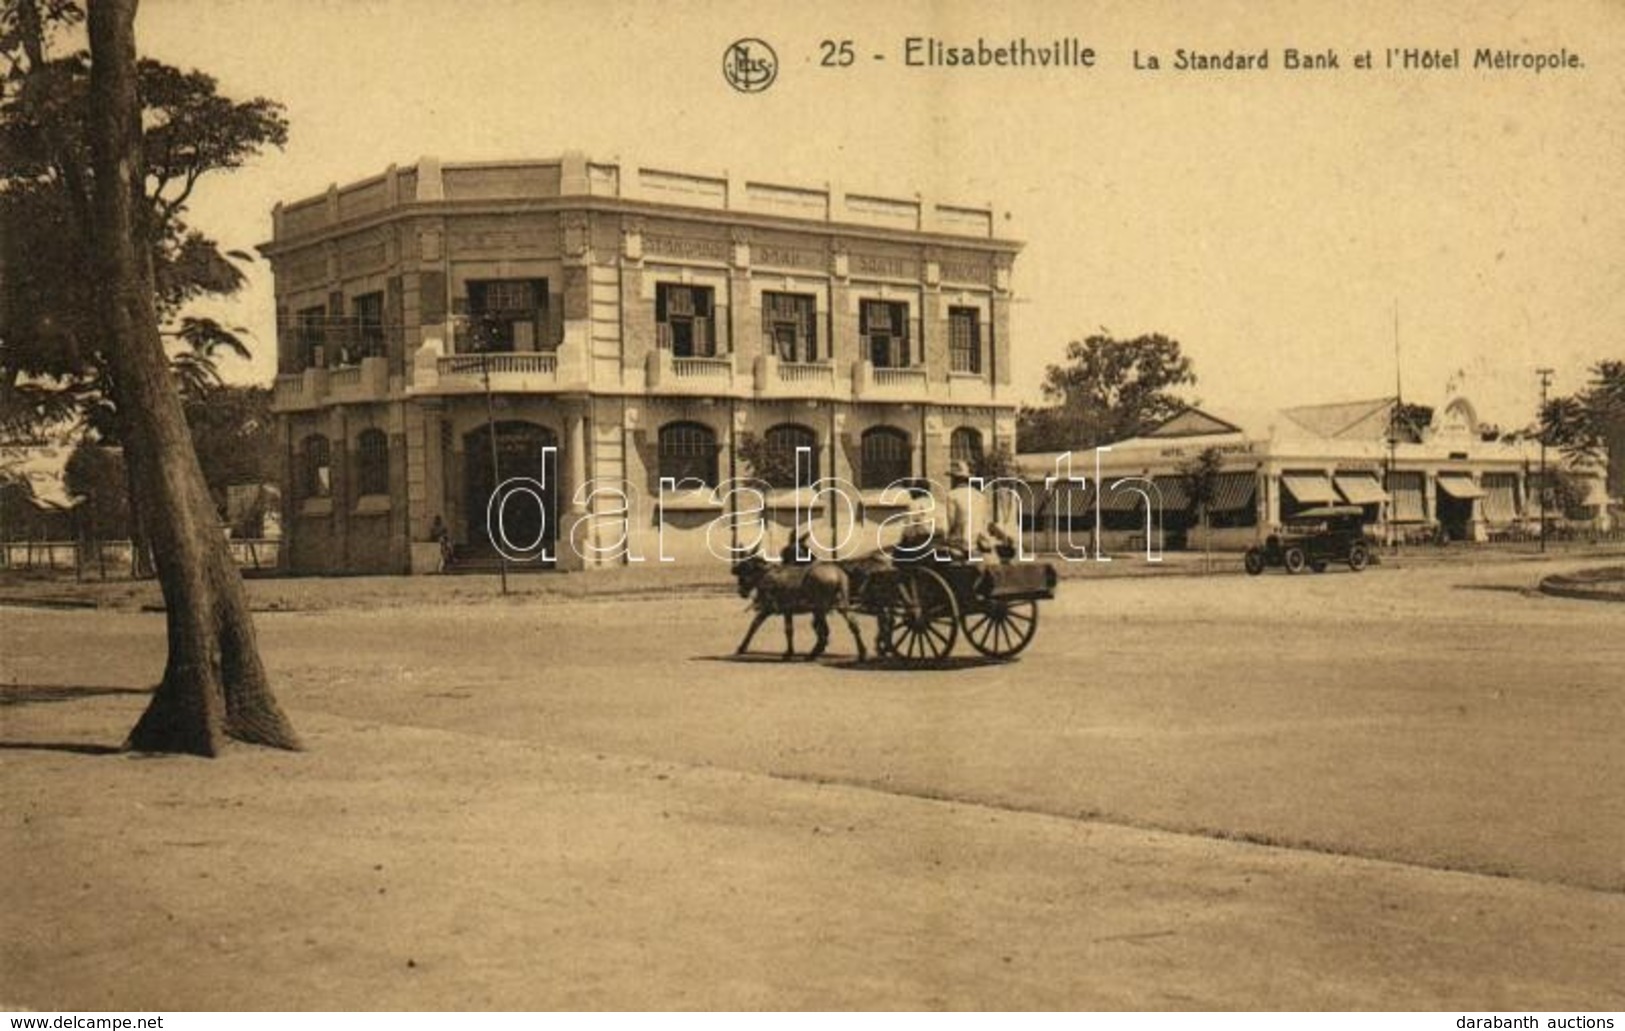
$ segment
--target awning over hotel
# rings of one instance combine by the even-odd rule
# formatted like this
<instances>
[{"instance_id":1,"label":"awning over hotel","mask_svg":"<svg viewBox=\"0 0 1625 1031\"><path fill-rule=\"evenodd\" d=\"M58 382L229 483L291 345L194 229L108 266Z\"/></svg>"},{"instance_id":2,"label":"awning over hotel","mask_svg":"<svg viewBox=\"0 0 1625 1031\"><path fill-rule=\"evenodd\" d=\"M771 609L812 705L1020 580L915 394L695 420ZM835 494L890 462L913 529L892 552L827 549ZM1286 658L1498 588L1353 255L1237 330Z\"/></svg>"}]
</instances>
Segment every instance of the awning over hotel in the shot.
<instances>
[{"instance_id":1,"label":"awning over hotel","mask_svg":"<svg viewBox=\"0 0 1625 1031\"><path fill-rule=\"evenodd\" d=\"M1483 518L1488 521L1502 523L1511 522L1517 518L1517 485L1516 476L1512 474L1497 474L1485 473L1482 484L1486 494L1481 506Z\"/></svg>"},{"instance_id":2,"label":"awning over hotel","mask_svg":"<svg viewBox=\"0 0 1625 1031\"><path fill-rule=\"evenodd\" d=\"M1349 504L1359 505L1380 504L1389 500L1389 495L1381 487L1373 474L1339 474L1334 477L1335 484L1338 490Z\"/></svg>"},{"instance_id":3,"label":"awning over hotel","mask_svg":"<svg viewBox=\"0 0 1625 1031\"><path fill-rule=\"evenodd\" d=\"M1078 515L1093 511L1094 497L1092 480L1089 487L1081 487L1071 480L1059 480L1050 489L1050 512L1054 515Z\"/></svg>"},{"instance_id":4,"label":"awning over hotel","mask_svg":"<svg viewBox=\"0 0 1625 1031\"><path fill-rule=\"evenodd\" d=\"M1214 500L1211 507L1212 512L1226 512L1246 509L1253 504L1256 487L1256 476L1252 473L1222 473L1217 479Z\"/></svg>"},{"instance_id":5,"label":"awning over hotel","mask_svg":"<svg viewBox=\"0 0 1625 1031\"><path fill-rule=\"evenodd\" d=\"M1486 497L1486 492L1473 481L1469 475L1457 473L1440 473L1437 478L1437 484L1440 490L1459 500L1469 500Z\"/></svg>"},{"instance_id":6,"label":"awning over hotel","mask_svg":"<svg viewBox=\"0 0 1625 1031\"><path fill-rule=\"evenodd\" d=\"M1141 477L1131 477L1120 480L1108 480L1100 485L1100 511L1124 512L1134 511L1143 507L1143 494L1151 494L1148 484ZM1164 506L1165 512L1169 508L1165 499ZM1121 483L1114 488L1114 484Z\"/></svg>"},{"instance_id":7,"label":"awning over hotel","mask_svg":"<svg viewBox=\"0 0 1625 1031\"><path fill-rule=\"evenodd\" d=\"M1300 504L1307 505L1331 504L1337 502L1337 496L1329 479L1323 474L1283 473L1280 478L1282 484Z\"/></svg>"},{"instance_id":8,"label":"awning over hotel","mask_svg":"<svg viewBox=\"0 0 1625 1031\"><path fill-rule=\"evenodd\" d=\"M1181 512L1190 507L1190 498L1185 478L1177 476L1159 476L1154 478L1155 491L1152 495L1154 502L1159 499L1163 512Z\"/></svg>"},{"instance_id":9,"label":"awning over hotel","mask_svg":"<svg viewBox=\"0 0 1625 1031\"><path fill-rule=\"evenodd\" d=\"M1390 512L1390 519L1395 522L1421 522L1426 520L1423 475L1419 473L1407 473L1391 473L1389 480L1389 487L1393 501Z\"/></svg>"}]
</instances>

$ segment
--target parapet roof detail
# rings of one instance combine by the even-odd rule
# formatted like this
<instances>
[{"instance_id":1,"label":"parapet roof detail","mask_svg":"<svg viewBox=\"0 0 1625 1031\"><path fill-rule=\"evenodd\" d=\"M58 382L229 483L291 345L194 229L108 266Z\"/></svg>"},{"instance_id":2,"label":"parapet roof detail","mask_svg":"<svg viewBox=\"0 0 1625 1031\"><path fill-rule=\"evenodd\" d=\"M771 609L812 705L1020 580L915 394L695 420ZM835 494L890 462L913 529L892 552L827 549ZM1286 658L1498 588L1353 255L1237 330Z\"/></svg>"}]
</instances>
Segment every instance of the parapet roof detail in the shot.
<instances>
[{"instance_id":1,"label":"parapet roof detail","mask_svg":"<svg viewBox=\"0 0 1625 1031\"><path fill-rule=\"evenodd\" d=\"M601 162L574 151L552 159L448 163L426 156L409 166L390 166L384 173L344 185L332 184L324 193L274 206L276 245L409 205L467 206L482 203L583 201L587 205L676 212L700 218L713 211L718 219L822 223L829 231L934 236L1011 251L1019 250L1020 243L997 236L998 214L991 203L946 203L914 194L850 191L835 181L814 185L771 182L728 173L681 171L621 157Z\"/></svg>"}]
</instances>

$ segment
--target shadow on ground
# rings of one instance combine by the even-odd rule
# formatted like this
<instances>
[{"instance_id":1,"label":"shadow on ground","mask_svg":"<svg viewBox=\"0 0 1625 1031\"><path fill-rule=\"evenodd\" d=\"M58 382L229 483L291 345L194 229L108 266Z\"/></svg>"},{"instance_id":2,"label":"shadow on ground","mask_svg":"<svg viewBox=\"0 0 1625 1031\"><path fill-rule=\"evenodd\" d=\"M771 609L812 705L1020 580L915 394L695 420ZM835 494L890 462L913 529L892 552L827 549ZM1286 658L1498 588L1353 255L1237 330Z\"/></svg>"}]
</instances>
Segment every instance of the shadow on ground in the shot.
<instances>
[{"instance_id":1,"label":"shadow on ground","mask_svg":"<svg viewBox=\"0 0 1625 1031\"><path fill-rule=\"evenodd\" d=\"M757 664L782 665L789 662L802 663L814 662L826 668L845 671L901 672L966 670L1007 664L1009 660L1001 660L978 655L935 659L872 658L862 660L846 655L833 657L822 656L815 659L802 652L788 659L781 654L753 652L742 655L731 654L698 656L692 657L691 661L706 662L721 662L749 665Z\"/></svg>"},{"instance_id":2,"label":"shadow on ground","mask_svg":"<svg viewBox=\"0 0 1625 1031\"><path fill-rule=\"evenodd\" d=\"M38 751L100 756L124 754L122 746L80 742L48 742L0 741L0 751Z\"/></svg>"},{"instance_id":3,"label":"shadow on ground","mask_svg":"<svg viewBox=\"0 0 1625 1031\"><path fill-rule=\"evenodd\" d=\"M153 687L134 687L110 685L48 685L26 684L0 684L0 707L39 703L63 702L108 695L146 695L152 693Z\"/></svg>"}]
</instances>

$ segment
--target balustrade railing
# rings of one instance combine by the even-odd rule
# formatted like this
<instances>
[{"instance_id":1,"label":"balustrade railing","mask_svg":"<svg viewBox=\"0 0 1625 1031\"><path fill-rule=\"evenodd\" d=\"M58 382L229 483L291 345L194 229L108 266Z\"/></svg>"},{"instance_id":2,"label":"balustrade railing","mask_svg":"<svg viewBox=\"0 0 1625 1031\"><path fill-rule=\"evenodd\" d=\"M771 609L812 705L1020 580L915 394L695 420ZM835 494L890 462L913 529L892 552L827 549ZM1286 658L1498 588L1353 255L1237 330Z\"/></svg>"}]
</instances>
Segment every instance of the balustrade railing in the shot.
<instances>
[{"instance_id":1,"label":"balustrade railing","mask_svg":"<svg viewBox=\"0 0 1625 1031\"><path fill-rule=\"evenodd\" d=\"M484 354L461 354L442 356L437 359L437 370L441 376L481 376L487 368L492 375L516 374L525 375L556 375L558 362L556 353L531 352L503 353Z\"/></svg>"},{"instance_id":2,"label":"balustrade railing","mask_svg":"<svg viewBox=\"0 0 1625 1031\"><path fill-rule=\"evenodd\" d=\"M781 362L778 366L778 378L782 383L800 386L819 386L834 387L834 366L829 362L806 363L797 363Z\"/></svg>"},{"instance_id":3,"label":"balustrade railing","mask_svg":"<svg viewBox=\"0 0 1625 1031\"><path fill-rule=\"evenodd\" d=\"M926 382L926 371L922 368L875 368L873 372L873 381L876 386L891 389L924 389Z\"/></svg>"},{"instance_id":4,"label":"balustrade railing","mask_svg":"<svg viewBox=\"0 0 1625 1031\"><path fill-rule=\"evenodd\" d=\"M732 368L732 359L725 357L673 357L672 362L672 370L675 377L681 379L708 379L725 380L729 378Z\"/></svg>"}]
</instances>

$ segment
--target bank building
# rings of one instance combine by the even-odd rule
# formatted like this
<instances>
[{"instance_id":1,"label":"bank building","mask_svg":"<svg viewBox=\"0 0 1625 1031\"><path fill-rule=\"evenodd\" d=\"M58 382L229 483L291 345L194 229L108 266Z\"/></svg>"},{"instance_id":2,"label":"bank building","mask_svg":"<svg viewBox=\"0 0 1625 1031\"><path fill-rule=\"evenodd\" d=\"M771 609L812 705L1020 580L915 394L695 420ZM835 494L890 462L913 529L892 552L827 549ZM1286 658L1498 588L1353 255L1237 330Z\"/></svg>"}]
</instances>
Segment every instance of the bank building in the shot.
<instances>
[{"instance_id":1,"label":"bank building","mask_svg":"<svg viewBox=\"0 0 1625 1031\"><path fill-rule=\"evenodd\" d=\"M274 270L279 365L274 395L284 467L283 564L289 573L402 573L435 569L443 526L462 565L494 562L493 528L533 563L573 569L642 560L711 561L720 519L740 503L713 488L746 470L739 451L748 439L770 456L804 455L797 481L764 493L760 522L781 535L806 511L826 537L863 551L903 500L881 489L904 477L944 479L949 464L1014 444L1016 400L1011 387L1010 274L1020 244L999 236L992 206L781 183L566 154L561 159L446 165L431 158L273 209L273 239L260 248ZM845 501L812 491L811 481L834 476L856 489ZM528 483L496 508L489 503L500 481Z\"/></svg>"}]
</instances>

